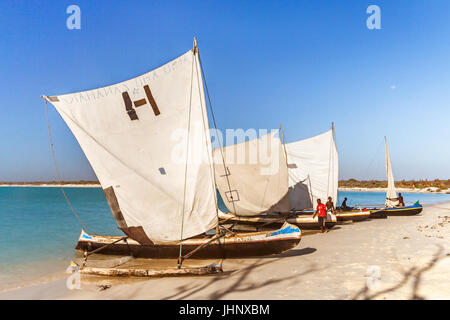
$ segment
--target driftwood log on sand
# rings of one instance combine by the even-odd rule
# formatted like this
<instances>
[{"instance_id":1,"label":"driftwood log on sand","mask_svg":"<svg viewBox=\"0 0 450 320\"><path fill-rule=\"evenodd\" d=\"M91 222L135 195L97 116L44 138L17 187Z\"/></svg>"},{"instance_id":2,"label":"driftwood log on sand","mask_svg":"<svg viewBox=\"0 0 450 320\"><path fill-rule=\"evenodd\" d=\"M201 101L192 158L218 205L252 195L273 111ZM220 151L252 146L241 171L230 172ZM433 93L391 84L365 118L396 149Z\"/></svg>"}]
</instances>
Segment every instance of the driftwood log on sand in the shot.
<instances>
[{"instance_id":1,"label":"driftwood log on sand","mask_svg":"<svg viewBox=\"0 0 450 320\"><path fill-rule=\"evenodd\" d=\"M85 267L80 270L81 274L97 275L102 276L111 276L134 277L153 277L194 276L212 274L222 272L222 265L212 265L214 266L198 267L177 268L155 269L145 269L117 268Z\"/></svg>"}]
</instances>

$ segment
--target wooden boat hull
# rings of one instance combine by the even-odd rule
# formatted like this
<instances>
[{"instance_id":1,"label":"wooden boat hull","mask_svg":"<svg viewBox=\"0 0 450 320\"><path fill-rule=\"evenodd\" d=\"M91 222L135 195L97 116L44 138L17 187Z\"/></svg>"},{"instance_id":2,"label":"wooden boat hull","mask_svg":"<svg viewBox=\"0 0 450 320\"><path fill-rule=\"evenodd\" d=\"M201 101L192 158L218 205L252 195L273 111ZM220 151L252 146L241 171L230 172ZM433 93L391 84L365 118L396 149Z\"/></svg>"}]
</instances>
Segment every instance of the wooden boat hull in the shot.
<instances>
[{"instance_id":1,"label":"wooden boat hull","mask_svg":"<svg viewBox=\"0 0 450 320\"><path fill-rule=\"evenodd\" d=\"M376 219L383 218L383 219L387 218L387 215L383 207L358 207L356 208L352 208L349 210L346 211L359 212L365 210L364 212L368 212L369 214L369 219Z\"/></svg>"},{"instance_id":2,"label":"wooden boat hull","mask_svg":"<svg viewBox=\"0 0 450 320\"><path fill-rule=\"evenodd\" d=\"M302 229L313 230L320 230L317 217L313 218L309 215L302 213L292 216L286 218L273 216L244 217L239 217L229 214L223 213L219 213L219 217L222 223L237 223L240 225L248 225L252 226L256 228L261 227L278 227L286 222L297 226ZM337 221L336 218L332 220L328 220L324 223L329 230L336 225Z\"/></svg>"},{"instance_id":3,"label":"wooden boat hull","mask_svg":"<svg viewBox=\"0 0 450 320\"><path fill-rule=\"evenodd\" d=\"M288 222L294 224L298 226L302 229L309 230L320 230L320 228L317 217L313 218L310 216L302 216L298 216L296 217L287 219ZM335 220L329 220L325 221L325 224L328 230L332 228L337 224L337 220L333 219Z\"/></svg>"},{"instance_id":4,"label":"wooden boat hull","mask_svg":"<svg viewBox=\"0 0 450 320\"><path fill-rule=\"evenodd\" d=\"M353 210L340 211L336 211L336 214L335 214L337 222L352 221L356 222L357 221L362 221L367 219L370 218L370 211L363 211L359 209L351 209ZM311 216L314 212L314 211L309 210L307 211L303 211L298 213L298 216L301 217ZM328 229L328 225L333 226L337 223L336 222L332 221L327 221L329 222L326 222ZM301 222L298 225L302 228L304 228ZM289 220L287 220L291 223L294 223ZM317 221L314 223L318 223ZM303 224L305 225L304 221Z\"/></svg>"},{"instance_id":5,"label":"wooden boat hull","mask_svg":"<svg viewBox=\"0 0 450 320\"><path fill-rule=\"evenodd\" d=\"M280 229L268 232L257 232L228 235L212 242L194 254L190 259L200 259L235 258L262 256L277 254L287 251L297 246L301 239L301 230L296 226L286 223ZM97 253L99 254L116 255L133 255L134 257L149 258L178 258L180 247L180 242L175 242L164 244L143 245L131 239L126 242L122 240L116 243L111 244L121 238L116 236L99 236L89 235L82 231L75 249L89 252L104 246L109 245ZM212 237L206 237L202 238L192 238L184 240L182 246L182 255L186 254L210 241Z\"/></svg>"},{"instance_id":6,"label":"wooden boat hull","mask_svg":"<svg viewBox=\"0 0 450 320\"><path fill-rule=\"evenodd\" d=\"M373 219L385 219L387 218L387 214L385 210L383 209L373 209L375 210L370 210L370 218Z\"/></svg>"},{"instance_id":7,"label":"wooden boat hull","mask_svg":"<svg viewBox=\"0 0 450 320\"><path fill-rule=\"evenodd\" d=\"M423 206L419 204L413 204L415 205L404 207L403 207L386 208L385 211L388 216L409 216L418 214L423 211Z\"/></svg>"},{"instance_id":8,"label":"wooden boat hull","mask_svg":"<svg viewBox=\"0 0 450 320\"><path fill-rule=\"evenodd\" d=\"M351 221L361 221L369 219L371 214L370 211L354 210L350 210L352 211L340 212L336 212L336 217L338 222Z\"/></svg>"}]
</instances>

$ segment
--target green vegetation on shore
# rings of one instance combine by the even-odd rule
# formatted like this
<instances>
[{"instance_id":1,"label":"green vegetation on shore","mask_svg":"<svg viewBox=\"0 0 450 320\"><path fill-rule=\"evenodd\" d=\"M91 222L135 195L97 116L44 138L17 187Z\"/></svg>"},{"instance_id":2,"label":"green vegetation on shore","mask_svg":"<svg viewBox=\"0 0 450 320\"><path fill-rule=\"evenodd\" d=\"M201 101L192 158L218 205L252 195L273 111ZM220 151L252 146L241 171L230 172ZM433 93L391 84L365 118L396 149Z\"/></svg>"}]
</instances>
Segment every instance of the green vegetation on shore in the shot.
<instances>
[{"instance_id":1,"label":"green vegetation on shore","mask_svg":"<svg viewBox=\"0 0 450 320\"><path fill-rule=\"evenodd\" d=\"M436 187L434 188L446 189L450 188L450 179L444 180L437 179L433 180L401 180L395 182L395 186L401 188L414 188L418 189L429 188ZM347 180L339 180L339 187L356 188L387 188L387 180L363 180L349 179ZM0 184L23 185L39 185L44 184L53 185L64 184L62 185L71 184L91 184L96 185L101 183L94 180L78 180L76 181L43 181L21 182L0 182Z\"/></svg>"},{"instance_id":2,"label":"green vegetation on shore","mask_svg":"<svg viewBox=\"0 0 450 320\"><path fill-rule=\"evenodd\" d=\"M437 188L441 190L445 190L450 188L450 179L444 180L436 179L434 180L403 180L395 182L396 187L401 188L421 189L432 188ZM383 180L363 180L350 179L346 180L339 180L339 187L356 188L387 188L387 181ZM61 183L57 181L46 181L24 182L0 182L0 185L61 185L99 185L98 181L79 180L77 181L62 181Z\"/></svg>"},{"instance_id":3,"label":"green vegetation on shore","mask_svg":"<svg viewBox=\"0 0 450 320\"><path fill-rule=\"evenodd\" d=\"M440 189L445 190L450 188L450 179L444 180L436 179L434 180L403 180L395 182L395 186L399 188L404 188L421 189L434 187ZM375 180L361 181L354 179L347 180L339 180L339 187L358 188L387 188L387 181L381 180Z\"/></svg>"}]
</instances>

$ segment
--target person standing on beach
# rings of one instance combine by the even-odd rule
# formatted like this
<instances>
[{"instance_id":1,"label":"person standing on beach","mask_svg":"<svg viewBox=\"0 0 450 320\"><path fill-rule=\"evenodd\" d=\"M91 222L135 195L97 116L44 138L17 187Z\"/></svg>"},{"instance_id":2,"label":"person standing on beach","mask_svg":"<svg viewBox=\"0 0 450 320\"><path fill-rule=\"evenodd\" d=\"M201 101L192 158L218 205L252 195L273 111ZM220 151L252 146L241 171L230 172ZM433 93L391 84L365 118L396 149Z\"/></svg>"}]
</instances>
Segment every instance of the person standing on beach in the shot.
<instances>
[{"instance_id":1,"label":"person standing on beach","mask_svg":"<svg viewBox=\"0 0 450 320\"><path fill-rule=\"evenodd\" d=\"M325 223L326 215L326 206L323 204L322 204L320 199L317 199L317 204L318 204L315 212L313 215L313 217L314 219L317 214L318 216L318 220L320 228L322 233L327 232L328 230Z\"/></svg>"},{"instance_id":2,"label":"person standing on beach","mask_svg":"<svg viewBox=\"0 0 450 320\"><path fill-rule=\"evenodd\" d=\"M327 200L326 206L327 212L330 212L334 214L335 212L334 204L332 200L332 197L328 197L328 202Z\"/></svg>"}]
</instances>

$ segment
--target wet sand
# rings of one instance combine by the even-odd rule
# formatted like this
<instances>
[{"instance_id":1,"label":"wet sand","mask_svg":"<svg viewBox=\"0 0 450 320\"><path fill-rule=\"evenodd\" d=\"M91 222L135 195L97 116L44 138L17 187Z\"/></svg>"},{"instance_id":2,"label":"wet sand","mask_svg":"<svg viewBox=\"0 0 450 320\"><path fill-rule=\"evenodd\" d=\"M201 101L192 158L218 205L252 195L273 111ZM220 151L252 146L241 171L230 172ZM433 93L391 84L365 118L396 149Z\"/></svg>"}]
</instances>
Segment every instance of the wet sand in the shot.
<instances>
[{"instance_id":1,"label":"wet sand","mask_svg":"<svg viewBox=\"0 0 450 320\"><path fill-rule=\"evenodd\" d=\"M336 226L326 234L310 233L304 236L298 247L281 255L260 258L227 260L223 262L224 273L210 276L149 279L131 278L106 278L90 276L82 276L81 290L67 290L65 279L0 293L0 299L366 299L450 299L450 203L426 207L419 216L400 217L351 223ZM221 261L192 261L188 264L204 265ZM167 266L175 266L175 262L170 260L161 262ZM104 290L99 290L101 285L112 286ZM141 259L130 263L145 263ZM112 259L101 263L114 263Z\"/></svg>"}]
</instances>

